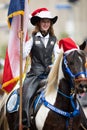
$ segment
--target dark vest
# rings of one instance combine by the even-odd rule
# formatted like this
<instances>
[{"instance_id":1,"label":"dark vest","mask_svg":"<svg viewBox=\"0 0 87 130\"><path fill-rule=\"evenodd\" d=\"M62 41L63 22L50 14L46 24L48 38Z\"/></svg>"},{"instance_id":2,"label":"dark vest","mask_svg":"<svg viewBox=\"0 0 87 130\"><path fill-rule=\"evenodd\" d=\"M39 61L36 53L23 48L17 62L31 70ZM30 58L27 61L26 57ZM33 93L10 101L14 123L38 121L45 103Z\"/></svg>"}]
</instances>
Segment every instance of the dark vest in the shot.
<instances>
[{"instance_id":1,"label":"dark vest","mask_svg":"<svg viewBox=\"0 0 87 130\"><path fill-rule=\"evenodd\" d=\"M42 40L41 41L41 37L37 36L39 37L35 36L33 36L33 46L31 52L31 67L30 72L35 74L38 75L42 74L43 73L49 73L49 71L48 66L52 64L52 59L53 49L56 41L56 37L50 36L48 41L46 49L45 47Z\"/></svg>"}]
</instances>

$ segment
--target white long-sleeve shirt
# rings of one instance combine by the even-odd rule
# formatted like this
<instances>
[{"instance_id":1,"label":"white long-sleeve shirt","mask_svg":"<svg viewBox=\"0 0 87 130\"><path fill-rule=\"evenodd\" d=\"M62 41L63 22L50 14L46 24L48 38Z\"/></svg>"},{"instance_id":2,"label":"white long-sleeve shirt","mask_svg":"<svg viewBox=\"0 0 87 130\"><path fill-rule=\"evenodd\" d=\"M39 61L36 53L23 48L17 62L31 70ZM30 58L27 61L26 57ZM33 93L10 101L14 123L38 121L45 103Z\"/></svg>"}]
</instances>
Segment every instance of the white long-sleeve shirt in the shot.
<instances>
[{"instance_id":1,"label":"white long-sleeve shirt","mask_svg":"<svg viewBox=\"0 0 87 130\"><path fill-rule=\"evenodd\" d=\"M30 54L33 44L33 37L31 37L27 42L23 44L23 58L25 58ZM40 36L42 39L43 43L45 47L46 48L49 38L49 34L44 37L42 35L39 31L36 35L36 36ZM55 60L60 52L60 50L58 44L55 44L54 47L53 52Z\"/></svg>"}]
</instances>

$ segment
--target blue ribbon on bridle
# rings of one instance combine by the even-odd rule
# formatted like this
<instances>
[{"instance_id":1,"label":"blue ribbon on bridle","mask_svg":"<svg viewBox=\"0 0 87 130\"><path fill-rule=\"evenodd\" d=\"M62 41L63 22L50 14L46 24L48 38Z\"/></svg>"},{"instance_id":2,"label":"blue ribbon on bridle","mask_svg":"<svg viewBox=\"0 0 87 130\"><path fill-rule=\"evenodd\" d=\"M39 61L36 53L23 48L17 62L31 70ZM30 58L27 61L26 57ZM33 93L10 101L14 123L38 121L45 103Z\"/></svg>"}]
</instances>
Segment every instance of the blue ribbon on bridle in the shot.
<instances>
[{"instance_id":1,"label":"blue ribbon on bridle","mask_svg":"<svg viewBox=\"0 0 87 130\"><path fill-rule=\"evenodd\" d=\"M73 96L70 96L70 97L66 95L61 92L62 95L70 99L71 101L72 106L74 110L75 111L68 113L70 112L66 112L57 108L51 104L45 99L44 95L44 91L42 91L40 97L40 103L44 104L44 106L45 106L51 110L55 112L56 112L56 113L69 118L79 115L80 111L79 113L79 104L80 103L76 102L76 108L73 100ZM59 92L59 91L58 90L58 92Z\"/></svg>"}]
</instances>

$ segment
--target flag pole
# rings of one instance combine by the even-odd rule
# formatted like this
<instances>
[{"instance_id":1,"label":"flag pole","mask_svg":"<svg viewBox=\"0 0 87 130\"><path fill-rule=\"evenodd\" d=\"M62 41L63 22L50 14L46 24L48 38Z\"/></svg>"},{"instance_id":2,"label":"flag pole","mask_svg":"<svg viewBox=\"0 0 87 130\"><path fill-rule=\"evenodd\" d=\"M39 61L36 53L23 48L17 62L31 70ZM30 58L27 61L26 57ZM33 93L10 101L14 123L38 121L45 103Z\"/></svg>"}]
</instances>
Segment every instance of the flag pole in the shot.
<instances>
[{"instance_id":1,"label":"flag pole","mask_svg":"<svg viewBox=\"0 0 87 130\"><path fill-rule=\"evenodd\" d=\"M23 39L24 35L23 28L23 15L19 15L21 16L21 22L19 35L20 41L20 103L19 116L19 130L22 130L22 84L23 70L23 61L22 63L23 57Z\"/></svg>"}]
</instances>

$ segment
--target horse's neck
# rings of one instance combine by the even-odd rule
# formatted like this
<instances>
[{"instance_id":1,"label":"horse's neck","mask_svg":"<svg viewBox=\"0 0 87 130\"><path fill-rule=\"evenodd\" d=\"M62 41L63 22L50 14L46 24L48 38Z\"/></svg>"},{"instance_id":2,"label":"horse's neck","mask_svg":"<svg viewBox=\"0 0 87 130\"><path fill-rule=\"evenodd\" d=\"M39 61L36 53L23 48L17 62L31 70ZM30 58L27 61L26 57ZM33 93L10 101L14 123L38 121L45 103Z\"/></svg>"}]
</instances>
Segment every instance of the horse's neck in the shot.
<instances>
[{"instance_id":1,"label":"horse's neck","mask_svg":"<svg viewBox=\"0 0 87 130\"><path fill-rule=\"evenodd\" d=\"M63 77L60 81L59 86L59 91L60 91L65 94L65 95L70 96L71 88L71 87L68 81L64 78Z\"/></svg>"},{"instance_id":2,"label":"horse's neck","mask_svg":"<svg viewBox=\"0 0 87 130\"><path fill-rule=\"evenodd\" d=\"M68 80L67 82L64 78L60 80L58 92L56 102L58 104L56 104L58 107L59 108L62 110L67 111L67 112L72 111L72 108L71 103L69 98L66 97L70 97L70 90L71 92L70 86L68 82Z\"/></svg>"},{"instance_id":3,"label":"horse's neck","mask_svg":"<svg viewBox=\"0 0 87 130\"><path fill-rule=\"evenodd\" d=\"M56 101L58 102L56 102L59 108L66 111L70 112L74 110L73 109L71 102L71 98L69 98L71 95L71 87L69 81L67 81L67 80L63 78L63 79L60 80L58 92ZM74 103L73 101L74 104L76 102L75 97L74 95L73 99ZM63 104L63 105L62 106L62 104Z\"/></svg>"}]
</instances>

